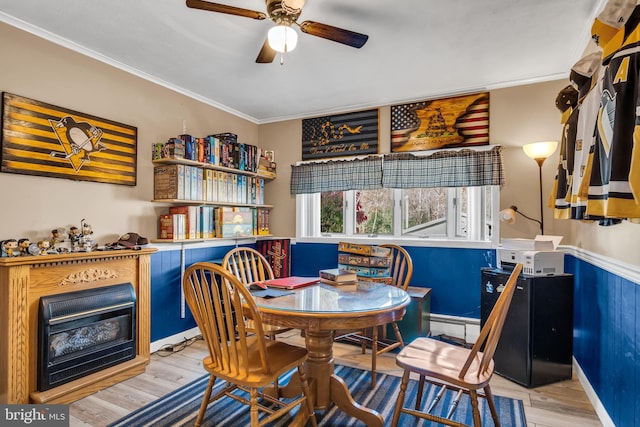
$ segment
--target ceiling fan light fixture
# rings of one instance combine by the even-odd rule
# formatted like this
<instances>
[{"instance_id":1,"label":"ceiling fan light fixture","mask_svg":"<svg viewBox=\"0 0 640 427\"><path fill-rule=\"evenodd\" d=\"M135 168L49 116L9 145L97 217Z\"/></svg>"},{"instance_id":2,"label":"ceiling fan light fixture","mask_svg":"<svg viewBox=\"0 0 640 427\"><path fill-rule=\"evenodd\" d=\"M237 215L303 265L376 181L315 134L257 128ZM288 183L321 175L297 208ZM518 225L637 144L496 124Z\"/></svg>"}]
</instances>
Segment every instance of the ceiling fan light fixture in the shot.
<instances>
[{"instance_id":1,"label":"ceiling fan light fixture","mask_svg":"<svg viewBox=\"0 0 640 427\"><path fill-rule=\"evenodd\" d=\"M271 28L268 33L268 38L269 46L274 50L278 52L285 53L290 52L296 48L298 36L295 30L288 25L284 24L280 24Z\"/></svg>"}]
</instances>

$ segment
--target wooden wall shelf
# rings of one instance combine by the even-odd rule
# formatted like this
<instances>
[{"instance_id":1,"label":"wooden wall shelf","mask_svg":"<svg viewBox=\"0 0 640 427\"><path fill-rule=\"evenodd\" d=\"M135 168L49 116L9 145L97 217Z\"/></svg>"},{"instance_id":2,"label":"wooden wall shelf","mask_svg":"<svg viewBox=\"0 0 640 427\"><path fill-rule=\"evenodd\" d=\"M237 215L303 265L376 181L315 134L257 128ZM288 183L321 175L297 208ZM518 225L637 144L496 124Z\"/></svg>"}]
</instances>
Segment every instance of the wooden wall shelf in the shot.
<instances>
[{"instance_id":1,"label":"wooden wall shelf","mask_svg":"<svg viewBox=\"0 0 640 427\"><path fill-rule=\"evenodd\" d=\"M238 207L244 207L259 208L272 209L274 205L254 204L239 203L229 202L219 202L199 200L170 199L154 199L150 201L155 203L159 203L187 205L193 205L200 206L204 205L215 206Z\"/></svg>"},{"instance_id":2,"label":"wooden wall shelf","mask_svg":"<svg viewBox=\"0 0 640 427\"><path fill-rule=\"evenodd\" d=\"M165 158L161 159L156 159L152 160L152 164L160 165L179 164L198 167L205 169L210 169L233 173L250 176L254 176L268 180L272 180L276 178L276 174L271 172L259 171L255 172L231 168L192 160L172 158Z\"/></svg>"}]
</instances>

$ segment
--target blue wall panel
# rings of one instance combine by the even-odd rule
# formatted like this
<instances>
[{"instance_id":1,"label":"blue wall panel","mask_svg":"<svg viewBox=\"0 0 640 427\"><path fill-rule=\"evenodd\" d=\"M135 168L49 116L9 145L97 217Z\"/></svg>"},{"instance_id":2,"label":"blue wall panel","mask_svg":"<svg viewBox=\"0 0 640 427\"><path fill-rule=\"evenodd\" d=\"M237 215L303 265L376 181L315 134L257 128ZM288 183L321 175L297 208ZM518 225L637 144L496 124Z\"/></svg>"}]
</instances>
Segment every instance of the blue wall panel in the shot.
<instances>
[{"instance_id":1,"label":"blue wall panel","mask_svg":"<svg viewBox=\"0 0 640 427\"><path fill-rule=\"evenodd\" d=\"M161 251L151 255L151 342L156 341L192 328L196 326L188 308L185 308L185 318L181 318L181 251L176 249L171 251ZM220 247L210 247L185 250L185 268L195 262L216 260L221 258L234 246L224 246Z\"/></svg>"},{"instance_id":2,"label":"blue wall panel","mask_svg":"<svg viewBox=\"0 0 640 427\"><path fill-rule=\"evenodd\" d=\"M337 244L296 243L291 245L291 275L296 276L310 277L317 276L320 269L333 268L337 267L337 256L338 258Z\"/></svg>"},{"instance_id":3,"label":"blue wall panel","mask_svg":"<svg viewBox=\"0 0 640 427\"><path fill-rule=\"evenodd\" d=\"M191 328L196 326L192 319L180 319L180 290L179 286L180 280L180 251L164 251L151 254L151 311L150 315L151 325L151 338L152 342Z\"/></svg>"},{"instance_id":4,"label":"blue wall panel","mask_svg":"<svg viewBox=\"0 0 640 427\"><path fill-rule=\"evenodd\" d=\"M637 425L640 415L640 405L638 397L640 393L640 286L635 283L581 260L570 257L565 270L575 275L574 323L574 356L610 417L617 426Z\"/></svg>"},{"instance_id":5,"label":"blue wall panel","mask_svg":"<svg viewBox=\"0 0 640 427\"><path fill-rule=\"evenodd\" d=\"M640 415L640 308L640 285L572 256L566 255L565 260L565 271L574 275L574 356L602 404L615 424L620 426L637 425ZM431 288L431 309L433 313L476 318L480 318L480 270L484 267L496 267L494 250L414 247L406 247L414 262L414 274L410 285ZM151 340L155 341L181 332L196 326L189 313L185 319L180 319L180 270L181 254L178 250L159 252L151 255ZM291 260L292 274L300 276L317 276L319 269L336 267L337 261L337 244L299 243L292 245ZM185 266L198 261L220 260L232 246L185 249Z\"/></svg>"},{"instance_id":6,"label":"blue wall panel","mask_svg":"<svg viewBox=\"0 0 640 427\"><path fill-rule=\"evenodd\" d=\"M421 247L405 247L413 259L414 271L410 286L431 288L431 311L435 313L476 318L480 318L480 271L482 267L495 267L495 251L491 250ZM317 276L319 269L336 267L338 253L337 244L296 243L292 247L292 275L305 276Z\"/></svg>"}]
</instances>

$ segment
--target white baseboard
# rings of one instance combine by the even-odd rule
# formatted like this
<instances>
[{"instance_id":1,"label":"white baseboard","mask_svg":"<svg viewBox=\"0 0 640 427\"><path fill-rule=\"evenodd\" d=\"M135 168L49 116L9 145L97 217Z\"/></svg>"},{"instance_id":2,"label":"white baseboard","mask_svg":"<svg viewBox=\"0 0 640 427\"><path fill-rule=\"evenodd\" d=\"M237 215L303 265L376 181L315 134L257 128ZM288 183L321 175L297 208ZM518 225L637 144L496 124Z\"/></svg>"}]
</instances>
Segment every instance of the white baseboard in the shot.
<instances>
[{"instance_id":1,"label":"white baseboard","mask_svg":"<svg viewBox=\"0 0 640 427\"><path fill-rule=\"evenodd\" d=\"M583 371L575 358L572 358L573 362L572 364L574 371L586 394L604 427L615 427L615 423L611 419L609 415L592 387Z\"/></svg>"},{"instance_id":2,"label":"white baseboard","mask_svg":"<svg viewBox=\"0 0 640 427\"><path fill-rule=\"evenodd\" d=\"M157 351L164 346L169 345L174 345L180 343L186 339L190 339L201 334L198 326L193 328L153 342L150 345L150 352L153 353Z\"/></svg>"},{"instance_id":3,"label":"white baseboard","mask_svg":"<svg viewBox=\"0 0 640 427\"><path fill-rule=\"evenodd\" d=\"M432 313L430 316L430 328L432 336L442 335L442 334L461 339L468 343L473 343L479 335L480 328L479 319L437 314Z\"/></svg>"}]
</instances>

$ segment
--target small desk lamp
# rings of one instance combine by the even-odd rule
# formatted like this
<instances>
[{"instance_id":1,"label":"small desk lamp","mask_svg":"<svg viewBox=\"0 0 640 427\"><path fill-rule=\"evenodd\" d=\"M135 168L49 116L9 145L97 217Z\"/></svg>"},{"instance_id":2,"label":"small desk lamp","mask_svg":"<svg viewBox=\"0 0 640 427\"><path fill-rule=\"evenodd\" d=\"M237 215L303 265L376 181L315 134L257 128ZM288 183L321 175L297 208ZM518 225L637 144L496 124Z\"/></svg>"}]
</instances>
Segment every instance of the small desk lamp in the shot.
<instances>
[{"instance_id":1,"label":"small desk lamp","mask_svg":"<svg viewBox=\"0 0 640 427\"><path fill-rule=\"evenodd\" d=\"M526 155L532 159L535 160L539 167L539 184L540 192L539 196L540 206L540 221L531 218L517 211L517 207L513 206L500 212L500 219L507 222L515 222L515 213L517 212L526 218L540 223L541 234L544 234L543 204L542 189L542 166L545 160L554 153L557 147L558 143L557 141L545 141L543 142L537 142L524 145L523 149Z\"/></svg>"},{"instance_id":2,"label":"small desk lamp","mask_svg":"<svg viewBox=\"0 0 640 427\"><path fill-rule=\"evenodd\" d=\"M499 220L508 224L513 224L516 220L516 213L521 215L525 218L536 222L540 224L541 230L541 235L543 228L542 221L536 219L528 216L518 210L517 206L511 205L509 208L501 210L499 213Z\"/></svg>"}]
</instances>

